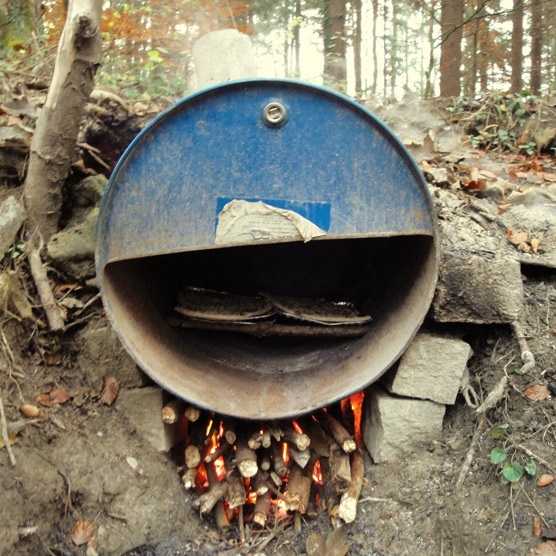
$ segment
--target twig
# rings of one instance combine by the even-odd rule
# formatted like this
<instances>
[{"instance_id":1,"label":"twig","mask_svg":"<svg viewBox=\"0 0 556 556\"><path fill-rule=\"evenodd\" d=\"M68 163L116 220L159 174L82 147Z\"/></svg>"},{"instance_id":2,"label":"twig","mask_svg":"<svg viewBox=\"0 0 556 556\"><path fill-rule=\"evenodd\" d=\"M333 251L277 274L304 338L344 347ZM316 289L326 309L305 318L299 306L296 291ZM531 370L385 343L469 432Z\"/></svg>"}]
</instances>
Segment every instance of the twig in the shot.
<instances>
[{"instance_id":1,"label":"twig","mask_svg":"<svg viewBox=\"0 0 556 556\"><path fill-rule=\"evenodd\" d=\"M474 457L474 453L480 436L485 427L486 423L486 412L481 415L478 425L472 438L470 446L466 455L459 474L456 484L456 488L458 488L462 485L467 474L469 470Z\"/></svg>"},{"instance_id":2,"label":"twig","mask_svg":"<svg viewBox=\"0 0 556 556\"><path fill-rule=\"evenodd\" d=\"M484 552L485 554L488 553L492 545L495 541L498 534L503 527L511 512L509 509L499 527L496 531L495 534L486 548ZM513 503L517 503L517 501L522 491L519 491Z\"/></svg>"},{"instance_id":3,"label":"twig","mask_svg":"<svg viewBox=\"0 0 556 556\"><path fill-rule=\"evenodd\" d=\"M55 331L62 330L64 326L64 321L60 310L56 303L47 275L46 271L42 263L38 247L32 239L29 243L29 253L28 257L31 273L34 279L42 305L46 314L50 328Z\"/></svg>"},{"instance_id":4,"label":"twig","mask_svg":"<svg viewBox=\"0 0 556 556\"><path fill-rule=\"evenodd\" d=\"M365 498L360 498L358 502L359 504L369 502L392 502L393 500L383 498L367 497L363 497Z\"/></svg>"},{"instance_id":5,"label":"twig","mask_svg":"<svg viewBox=\"0 0 556 556\"><path fill-rule=\"evenodd\" d=\"M523 487L519 482L518 484L520 487L521 491L522 491L529 501L531 505L536 511L539 516L546 526L547 528L551 526L550 525L544 517L540 511L529 496Z\"/></svg>"},{"instance_id":6,"label":"twig","mask_svg":"<svg viewBox=\"0 0 556 556\"><path fill-rule=\"evenodd\" d=\"M513 484L510 483L510 507L512 519L513 529L515 532L517 529L515 519L514 505L513 496Z\"/></svg>"},{"instance_id":7,"label":"twig","mask_svg":"<svg viewBox=\"0 0 556 556\"><path fill-rule=\"evenodd\" d=\"M16 459L10 444L8 433L8 426L3 403L2 395L0 392L0 417L1 425L2 439L6 448L9 460L11 465L14 466L16 465Z\"/></svg>"},{"instance_id":8,"label":"twig","mask_svg":"<svg viewBox=\"0 0 556 556\"><path fill-rule=\"evenodd\" d=\"M540 463L545 466L548 471L553 475L556 475L556 471L552 469L550 465L547 461L533 453L533 452L524 446L522 445L515 445L515 447L520 449L532 458L537 460Z\"/></svg>"},{"instance_id":9,"label":"twig","mask_svg":"<svg viewBox=\"0 0 556 556\"><path fill-rule=\"evenodd\" d=\"M240 505L238 509L238 519L239 523L240 539L242 543L245 543L246 538L245 533L244 521L243 510L243 505Z\"/></svg>"},{"instance_id":10,"label":"twig","mask_svg":"<svg viewBox=\"0 0 556 556\"><path fill-rule=\"evenodd\" d=\"M521 372L524 374L534 369L536 364L535 359L533 354L530 350L522 327L518 320L514 320L511 325L514 332L515 337L518 342L521 353L521 358L524 364L521 368Z\"/></svg>"}]
</instances>

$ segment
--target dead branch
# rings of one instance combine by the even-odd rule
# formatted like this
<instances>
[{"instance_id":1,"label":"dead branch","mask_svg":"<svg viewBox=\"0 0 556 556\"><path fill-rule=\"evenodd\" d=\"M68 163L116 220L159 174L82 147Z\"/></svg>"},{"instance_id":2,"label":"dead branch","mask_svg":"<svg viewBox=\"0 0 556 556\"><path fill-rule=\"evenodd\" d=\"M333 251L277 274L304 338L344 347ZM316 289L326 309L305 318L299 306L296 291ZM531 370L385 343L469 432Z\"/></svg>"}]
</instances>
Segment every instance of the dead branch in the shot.
<instances>
[{"instance_id":1,"label":"dead branch","mask_svg":"<svg viewBox=\"0 0 556 556\"><path fill-rule=\"evenodd\" d=\"M364 473L364 460L359 450L352 453L351 470L351 482L347 492L342 495L339 507L339 516L344 522L349 523L353 522L356 518L358 501L363 483Z\"/></svg>"},{"instance_id":2,"label":"dead branch","mask_svg":"<svg viewBox=\"0 0 556 556\"><path fill-rule=\"evenodd\" d=\"M521 372L524 374L534 369L536 364L535 359L533 354L530 350L522 327L519 321L515 320L511 325L513 330L521 352L520 356L524 364L521 368Z\"/></svg>"},{"instance_id":3,"label":"dead branch","mask_svg":"<svg viewBox=\"0 0 556 556\"><path fill-rule=\"evenodd\" d=\"M16 465L16 459L10 444L8 433L8 425L4 409L4 406L1 391L0 394L0 419L2 440L7 451L8 457L11 465L14 466Z\"/></svg>"}]
</instances>

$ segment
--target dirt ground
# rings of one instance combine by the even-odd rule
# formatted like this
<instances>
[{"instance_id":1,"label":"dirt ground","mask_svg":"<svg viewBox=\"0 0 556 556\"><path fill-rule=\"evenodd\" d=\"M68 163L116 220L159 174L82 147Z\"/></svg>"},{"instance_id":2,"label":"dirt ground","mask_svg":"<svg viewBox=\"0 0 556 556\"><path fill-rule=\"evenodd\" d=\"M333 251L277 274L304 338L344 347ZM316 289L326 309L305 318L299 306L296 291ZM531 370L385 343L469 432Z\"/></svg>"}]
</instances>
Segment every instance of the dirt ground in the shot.
<instances>
[{"instance_id":1,"label":"dirt ground","mask_svg":"<svg viewBox=\"0 0 556 556\"><path fill-rule=\"evenodd\" d=\"M109 406L98 401L101 384L91 383L76 360L81 347L77 334L82 328L107 326L97 289L86 287L70 291L87 309L70 309L69 329L62 335L49 334L40 323L19 319L5 311L0 321L0 389L8 422L17 429L12 448L17 464L10 465L6 448L0 448L0 555L155 555L160 556L258 554L289 556L305 554L307 535L317 532L326 537L333 531L327 514L303 521L301 534L296 535L289 517L263 530L247 525L247 543L240 543L237 527L220 535L211 517L201 517L191 508L194 495L185 491L173 457L156 451L138 435L116 402ZM427 318L424 327L430 331L458 335L472 346L474 355L469 362L471 383L482 399L506 373L510 385L502 402L489 412L486 428L480 435L470 470L460 490L454 487L479 420L461 396L447 410L442 434L429 449L394 463L376 465L365 452L365 481L355 522L345 527L349 554L376 556L446 556L556 554L534 550L547 540L533 534L536 516L545 530L556 524L556 482L544 487L536 485L539 475L556 472L556 269L529 263L525 252L522 267L525 295L524 312L521 319L529 346L536 359L536 368L527 375L515 371L522 366L519 347L509 325L444 325ZM492 464L489 455L493 447L505 447L509 459L524 465L536 462L535 476L525 475L513 485L502 481L500 464ZM45 417L35 420L24 419L18 407L55 388L69 394L68 401L40 409ZM96 550L72 543L72 529L80 519L94 523L98 545ZM15 271L31 299L38 300L24 256L16 260L4 258L2 271ZM532 384L548 385L553 395L535 402L523 394ZM437 186L441 178L430 168L429 181ZM66 278L53 272L60 288ZM461 201L459 189L451 196ZM323 555L344 554L340 550Z\"/></svg>"}]
</instances>

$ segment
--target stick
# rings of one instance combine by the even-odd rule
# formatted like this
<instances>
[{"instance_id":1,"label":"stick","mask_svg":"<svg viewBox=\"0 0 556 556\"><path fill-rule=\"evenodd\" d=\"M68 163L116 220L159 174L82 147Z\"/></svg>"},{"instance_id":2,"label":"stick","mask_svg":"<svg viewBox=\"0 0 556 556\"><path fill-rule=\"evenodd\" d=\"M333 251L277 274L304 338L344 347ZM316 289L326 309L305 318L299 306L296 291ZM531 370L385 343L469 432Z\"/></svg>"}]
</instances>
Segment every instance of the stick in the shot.
<instances>
[{"instance_id":1,"label":"stick","mask_svg":"<svg viewBox=\"0 0 556 556\"><path fill-rule=\"evenodd\" d=\"M230 522L226 510L222 501L218 501L214 509L214 518L216 523L219 530L224 532L228 530L230 526Z\"/></svg>"},{"instance_id":2,"label":"stick","mask_svg":"<svg viewBox=\"0 0 556 556\"><path fill-rule=\"evenodd\" d=\"M310 445L311 441L307 434L296 431L291 423L285 423L284 427L282 427L284 433L283 440L290 444L294 444L299 451L303 451L307 449Z\"/></svg>"},{"instance_id":3,"label":"stick","mask_svg":"<svg viewBox=\"0 0 556 556\"><path fill-rule=\"evenodd\" d=\"M289 454L291 458L295 461L300 468L305 469L311 457L311 450L308 448L302 451L298 451L290 446L289 449Z\"/></svg>"},{"instance_id":4,"label":"stick","mask_svg":"<svg viewBox=\"0 0 556 556\"><path fill-rule=\"evenodd\" d=\"M190 444L185 450L185 461L186 467L190 469L198 467L201 462L201 456L199 448L197 446Z\"/></svg>"},{"instance_id":5,"label":"stick","mask_svg":"<svg viewBox=\"0 0 556 556\"><path fill-rule=\"evenodd\" d=\"M182 479L185 489L188 490L194 487L195 485L195 481L198 470L198 468L187 468L182 477Z\"/></svg>"},{"instance_id":6,"label":"stick","mask_svg":"<svg viewBox=\"0 0 556 556\"><path fill-rule=\"evenodd\" d=\"M269 512L270 511L271 501L270 492L269 494L268 489L266 493L257 497L257 501L255 505L255 508L253 517L253 521L262 527L265 527Z\"/></svg>"},{"instance_id":7,"label":"stick","mask_svg":"<svg viewBox=\"0 0 556 556\"><path fill-rule=\"evenodd\" d=\"M309 500L311 483L312 482L311 477L304 475L302 469L296 465L294 465L289 476L288 484L285 492L286 502L289 510L295 510L304 513L307 508Z\"/></svg>"},{"instance_id":8,"label":"stick","mask_svg":"<svg viewBox=\"0 0 556 556\"><path fill-rule=\"evenodd\" d=\"M198 408L193 406L189 406L184 410L184 414L188 420L188 421L192 423L198 421L201 415L201 410Z\"/></svg>"},{"instance_id":9,"label":"stick","mask_svg":"<svg viewBox=\"0 0 556 556\"><path fill-rule=\"evenodd\" d=\"M351 482L351 476L350 459L348 454L339 449L338 445L334 441L331 445L329 461L329 466L331 478L331 484L338 495L347 491Z\"/></svg>"},{"instance_id":10,"label":"stick","mask_svg":"<svg viewBox=\"0 0 556 556\"><path fill-rule=\"evenodd\" d=\"M339 507L339 517L347 523L351 523L355 520L357 512L357 506L363 482L364 472L364 460L359 450L352 453L351 472L351 482L348 491L342 495Z\"/></svg>"},{"instance_id":11,"label":"stick","mask_svg":"<svg viewBox=\"0 0 556 556\"><path fill-rule=\"evenodd\" d=\"M241 475L246 478L253 477L258 472L257 457L255 451L250 448L244 438L238 438L236 442L236 450L235 461Z\"/></svg>"},{"instance_id":12,"label":"stick","mask_svg":"<svg viewBox=\"0 0 556 556\"><path fill-rule=\"evenodd\" d=\"M227 477L227 481L229 485L228 500L230 509L234 509L240 507L246 502L247 496L243 482L241 478L235 469L228 473Z\"/></svg>"},{"instance_id":13,"label":"stick","mask_svg":"<svg viewBox=\"0 0 556 556\"><path fill-rule=\"evenodd\" d=\"M533 453L533 452L524 446L522 445L515 445L515 447L520 449L523 451L532 458L537 460L540 463L546 467L546 468L551 474L556 476L556 471L552 469L550 465L547 461Z\"/></svg>"},{"instance_id":14,"label":"stick","mask_svg":"<svg viewBox=\"0 0 556 556\"><path fill-rule=\"evenodd\" d=\"M535 359L533 354L530 350L522 327L518 320L514 320L511 324L515 337L518 342L521 353L521 358L524 364L521 368L521 372L524 374L534 369L536 364Z\"/></svg>"},{"instance_id":15,"label":"stick","mask_svg":"<svg viewBox=\"0 0 556 556\"><path fill-rule=\"evenodd\" d=\"M5 413L4 406L1 393L0 394L0 415L1 427L2 439L6 448L9 460L11 465L14 466L16 465L16 459L9 441L8 430L8 425Z\"/></svg>"},{"instance_id":16,"label":"stick","mask_svg":"<svg viewBox=\"0 0 556 556\"><path fill-rule=\"evenodd\" d=\"M478 443L478 440L482 433L485 427L486 423L486 413L483 413L480 419L477 427L472 438L470 446L466 455L459 474L456 484L456 488L461 487L468 472L470 467L473 460L475 450Z\"/></svg>"},{"instance_id":17,"label":"stick","mask_svg":"<svg viewBox=\"0 0 556 556\"><path fill-rule=\"evenodd\" d=\"M51 330L56 331L64 329L64 321L61 310L56 303L48 278L46 271L42 263L39 251L39 247L35 246L36 241L32 239L29 243L29 253L28 257L31 273L35 282L41 303L46 314L47 320Z\"/></svg>"},{"instance_id":18,"label":"stick","mask_svg":"<svg viewBox=\"0 0 556 556\"><path fill-rule=\"evenodd\" d=\"M272 459L273 463L274 469L277 475L281 477L288 473L288 468L284 460L282 453L282 444L277 442L273 442L271 446Z\"/></svg>"},{"instance_id":19,"label":"stick","mask_svg":"<svg viewBox=\"0 0 556 556\"><path fill-rule=\"evenodd\" d=\"M335 440L345 453L350 453L355 451L357 446L353 436L348 433L341 423L325 411L320 411L317 417L320 423Z\"/></svg>"},{"instance_id":20,"label":"stick","mask_svg":"<svg viewBox=\"0 0 556 556\"><path fill-rule=\"evenodd\" d=\"M179 421L184 412L185 407L182 399L175 398L164 406L161 411L162 419L165 424L173 424Z\"/></svg>"}]
</instances>

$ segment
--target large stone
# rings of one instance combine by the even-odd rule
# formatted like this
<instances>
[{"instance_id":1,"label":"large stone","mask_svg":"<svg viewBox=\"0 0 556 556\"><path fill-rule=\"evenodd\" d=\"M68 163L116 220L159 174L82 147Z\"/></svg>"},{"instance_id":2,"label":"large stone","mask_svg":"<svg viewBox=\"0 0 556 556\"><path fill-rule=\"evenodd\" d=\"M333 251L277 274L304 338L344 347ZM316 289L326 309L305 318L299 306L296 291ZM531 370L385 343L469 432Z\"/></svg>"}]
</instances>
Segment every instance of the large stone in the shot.
<instances>
[{"instance_id":1,"label":"large stone","mask_svg":"<svg viewBox=\"0 0 556 556\"><path fill-rule=\"evenodd\" d=\"M445 406L430 401L397 397L389 394L380 385L376 384L365 392L365 397L363 415L363 435L366 446L375 463L379 463L396 461L409 454L414 453L425 448L441 436Z\"/></svg>"},{"instance_id":2,"label":"large stone","mask_svg":"<svg viewBox=\"0 0 556 556\"><path fill-rule=\"evenodd\" d=\"M91 277L95 275L94 259L95 245L96 222L98 217L99 209L93 209L89 213L85 220L80 224L63 230L53 235L50 239L47 245L47 251L49 256L52 260L54 265L60 268L65 272L77 280L83 280Z\"/></svg>"},{"instance_id":3,"label":"large stone","mask_svg":"<svg viewBox=\"0 0 556 556\"><path fill-rule=\"evenodd\" d=\"M472 352L471 346L462 340L448 338L420 332L414 339L400 360L399 364L386 373L380 382L389 392L402 396L425 399L444 404L454 404L458 393L462 377Z\"/></svg>"},{"instance_id":4,"label":"large stone","mask_svg":"<svg viewBox=\"0 0 556 556\"><path fill-rule=\"evenodd\" d=\"M161 417L161 410L165 402L165 393L159 386L150 386L142 388L120 390L116 403L116 408L124 414L135 428L138 435L150 444L157 450L165 452L170 450L176 443L178 431L177 426L164 424Z\"/></svg>"},{"instance_id":5,"label":"large stone","mask_svg":"<svg viewBox=\"0 0 556 556\"><path fill-rule=\"evenodd\" d=\"M443 252L441 260L438 284L432 307L432 317L438 322L462 322L482 324L495 323L510 323L516 319L521 312L523 299L523 286L519 261L486 254L456 253Z\"/></svg>"},{"instance_id":6,"label":"large stone","mask_svg":"<svg viewBox=\"0 0 556 556\"><path fill-rule=\"evenodd\" d=\"M117 379L122 387L129 388L143 386L148 380L146 376L138 367L130 355L126 352L113 329L109 325L94 329L87 329L79 335L78 340L80 347L77 359L82 371L87 375L92 386L100 389L103 375L110 375Z\"/></svg>"},{"instance_id":7,"label":"large stone","mask_svg":"<svg viewBox=\"0 0 556 556\"><path fill-rule=\"evenodd\" d=\"M14 243L17 232L22 225L25 219L25 210L23 206L14 196L9 196L0 206L0 259L2 258L7 250Z\"/></svg>"}]
</instances>

